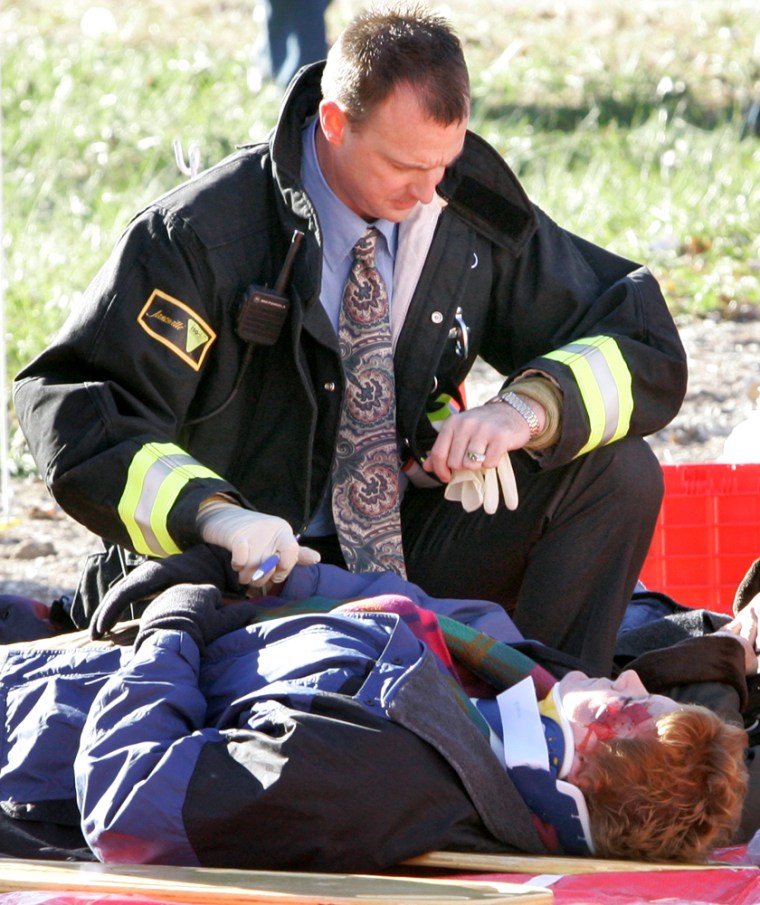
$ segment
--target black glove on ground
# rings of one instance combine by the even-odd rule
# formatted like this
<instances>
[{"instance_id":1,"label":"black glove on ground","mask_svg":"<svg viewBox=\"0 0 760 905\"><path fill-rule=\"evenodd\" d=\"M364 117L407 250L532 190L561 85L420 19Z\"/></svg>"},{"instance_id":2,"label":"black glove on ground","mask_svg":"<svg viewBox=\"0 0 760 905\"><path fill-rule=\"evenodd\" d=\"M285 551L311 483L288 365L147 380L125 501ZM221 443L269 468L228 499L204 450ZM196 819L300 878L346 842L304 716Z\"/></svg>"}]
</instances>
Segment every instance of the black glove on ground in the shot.
<instances>
[{"instance_id":1,"label":"black glove on ground","mask_svg":"<svg viewBox=\"0 0 760 905\"><path fill-rule=\"evenodd\" d=\"M151 599L164 590L180 583L211 584L237 595L243 592L236 571L231 568L231 552L219 546L200 544L186 551L161 560L147 560L112 587L95 610L90 625L90 637L94 640L100 639L111 630L128 606Z\"/></svg>"},{"instance_id":2,"label":"black glove on ground","mask_svg":"<svg viewBox=\"0 0 760 905\"><path fill-rule=\"evenodd\" d=\"M149 604L141 618L139 630L134 645L135 651L149 637L158 631L173 630L186 632L196 643L201 653L205 651L206 646L221 636L244 626L256 615L258 606L253 600L243 599L225 605L220 590L212 585L179 584L165 591Z\"/></svg>"}]
</instances>

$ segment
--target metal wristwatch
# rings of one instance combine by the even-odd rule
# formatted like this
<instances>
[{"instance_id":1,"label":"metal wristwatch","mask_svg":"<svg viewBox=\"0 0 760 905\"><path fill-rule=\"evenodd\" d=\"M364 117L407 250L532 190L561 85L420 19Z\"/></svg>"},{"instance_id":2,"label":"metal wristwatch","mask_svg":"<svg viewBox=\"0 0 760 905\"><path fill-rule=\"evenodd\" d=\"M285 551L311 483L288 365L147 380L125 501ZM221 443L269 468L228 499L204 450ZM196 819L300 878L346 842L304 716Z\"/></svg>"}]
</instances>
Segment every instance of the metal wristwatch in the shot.
<instances>
[{"instance_id":1,"label":"metal wristwatch","mask_svg":"<svg viewBox=\"0 0 760 905\"><path fill-rule=\"evenodd\" d=\"M498 394L488 402L490 403L505 403L517 411L525 420L529 427L531 440L536 438L541 430L538 418L532 407L513 391L508 390Z\"/></svg>"}]
</instances>

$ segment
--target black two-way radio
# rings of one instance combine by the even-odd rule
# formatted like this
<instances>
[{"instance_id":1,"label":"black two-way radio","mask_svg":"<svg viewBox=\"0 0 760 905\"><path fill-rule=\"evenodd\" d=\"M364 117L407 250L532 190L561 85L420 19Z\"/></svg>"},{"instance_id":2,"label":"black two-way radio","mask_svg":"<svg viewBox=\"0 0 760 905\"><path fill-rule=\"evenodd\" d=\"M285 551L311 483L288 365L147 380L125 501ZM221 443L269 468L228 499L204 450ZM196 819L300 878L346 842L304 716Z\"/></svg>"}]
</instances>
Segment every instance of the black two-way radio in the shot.
<instances>
[{"instance_id":1,"label":"black two-way radio","mask_svg":"<svg viewBox=\"0 0 760 905\"><path fill-rule=\"evenodd\" d=\"M262 345L272 345L277 341L289 310L290 300L284 293L290 277L294 260L304 236L303 231L295 230L282 268L272 289L253 285L247 289L237 318L237 335L247 342Z\"/></svg>"}]
</instances>

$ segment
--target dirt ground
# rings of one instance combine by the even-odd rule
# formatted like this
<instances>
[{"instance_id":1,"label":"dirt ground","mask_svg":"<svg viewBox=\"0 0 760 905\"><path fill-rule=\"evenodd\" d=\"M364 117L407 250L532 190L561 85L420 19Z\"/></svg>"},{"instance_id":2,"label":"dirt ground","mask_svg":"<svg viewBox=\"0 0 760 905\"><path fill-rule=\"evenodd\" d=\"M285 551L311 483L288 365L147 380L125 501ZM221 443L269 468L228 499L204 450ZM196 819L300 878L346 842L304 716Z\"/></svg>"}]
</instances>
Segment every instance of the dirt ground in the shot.
<instances>
[{"instance_id":1,"label":"dirt ground","mask_svg":"<svg viewBox=\"0 0 760 905\"><path fill-rule=\"evenodd\" d=\"M754 410L760 382L760 312L749 311L737 320L686 319L678 324L689 357L690 373L688 394L681 411L669 426L648 439L660 461L667 464L712 461L721 456L726 438L733 427L746 419ZM62 512L50 498L40 480L27 479L9 480L10 502L3 499L0 514L0 594L16 594L33 597L49 604L61 595L72 593L86 555L101 548L97 538ZM467 387L470 406L489 397L499 385L499 378L484 367L477 367Z\"/></svg>"}]
</instances>

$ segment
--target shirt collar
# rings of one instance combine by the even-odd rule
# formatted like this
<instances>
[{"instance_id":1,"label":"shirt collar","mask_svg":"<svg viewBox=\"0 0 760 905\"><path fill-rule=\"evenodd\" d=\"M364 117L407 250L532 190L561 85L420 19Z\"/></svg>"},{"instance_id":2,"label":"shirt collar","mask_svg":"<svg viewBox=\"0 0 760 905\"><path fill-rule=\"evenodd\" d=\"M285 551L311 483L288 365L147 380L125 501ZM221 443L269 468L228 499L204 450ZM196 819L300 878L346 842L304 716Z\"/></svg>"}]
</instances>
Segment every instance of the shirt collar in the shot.
<instances>
[{"instance_id":1,"label":"shirt collar","mask_svg":"<svg viewBox=\"0 0 760 905\"><path fill-rule=\"evenodd\" d=\"M351 252L354 246L364 233L369 224L345 205L329 186L320 168L316 151L316 129L319 121L316 117L302 129L303 149L302 178L304 186L314 205L322 228L323 255L327 266L334 271ZM397 224L385 219L377 219L373 224L384 237L390 257L395 260L398 230Z\"/></svg>"}]
</instances>

